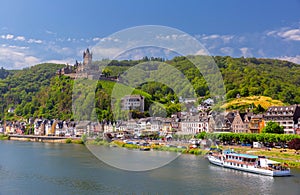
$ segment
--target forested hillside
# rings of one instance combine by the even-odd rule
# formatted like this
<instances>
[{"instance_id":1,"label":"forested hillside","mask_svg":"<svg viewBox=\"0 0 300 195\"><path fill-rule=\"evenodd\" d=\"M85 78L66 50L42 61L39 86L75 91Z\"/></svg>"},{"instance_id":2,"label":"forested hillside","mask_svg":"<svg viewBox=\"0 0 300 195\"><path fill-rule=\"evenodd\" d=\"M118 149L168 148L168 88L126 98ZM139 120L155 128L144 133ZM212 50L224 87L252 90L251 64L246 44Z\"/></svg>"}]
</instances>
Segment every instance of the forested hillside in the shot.
<instances>
[{"instance_id":1,"label":"forested hillside","mask_svg":"<svg viewBox=\"0 0 300 195\"><path fill-rule=\"evenodd\" d=\"M74 80L66 76L55 76L56 71L64 66L55 64L41 64L23 70L9 71L0 68L0 106L1 117L5 111L6 119L17 117L22 118L39 117L65 119L72 119L72 93ZM276 100L280 100L286 104L291 104L300 103L300 65L285 61L270 59L242 58L222 57L216 56L214 59L223 77L226 88L226 94L227 100L234 99L238 93L241 97L256 96L267 96ZM137 61L128 60L120 61L113 60L103 71L107 76L114 76L121 75L130 68L140 63L158 61L172 66L184 74L195 90L200 102L201 100L210 96L209 90L205 80L198 69L185 57L176 57L171 60L165 60L158 58L147 58ZM153 102L157 102L164 106L168 115L181 109L177 94L168 86L162 83L152 82L143 82L138 73L131 75L132 79L138 80L140 84L133 93L146 95L146 110ZM113 120L110 103L111 93L115 83L111 81L102 81L98 83L94 98L96 106L95 111L99 120ZM7 113L7 109L11 107L15 107L15 113ZM158 72L157 76L162 77L168 73ZM135 113L138 118L148 114ZM101 62L94 62L94 65L99 65L101 70ZM177 78L169 77L175 83ZM88 97L80 96L81 100ZM202 73L207 70L201 70Z\"/></svg>"},{"instance_id":2,"label":"forested hillside","mask_svg":"<svg viewBox=\"0 0 300 195\"><path fill-rule=\"evenodd\" d=\"M0 105L1 105L0 109L1 113L0 116L2 116L4 111L6 113L8 108L13 108L22 107L33 100L37 93L44 87L50 85L51 78L55 76L57 70L65 66L66 65L45 63L46 64L41 64L28 68L21 70L10 71L6 78L0 80ZM5 70L0 72L6 72Z\"/></svg>"}]
</instances>

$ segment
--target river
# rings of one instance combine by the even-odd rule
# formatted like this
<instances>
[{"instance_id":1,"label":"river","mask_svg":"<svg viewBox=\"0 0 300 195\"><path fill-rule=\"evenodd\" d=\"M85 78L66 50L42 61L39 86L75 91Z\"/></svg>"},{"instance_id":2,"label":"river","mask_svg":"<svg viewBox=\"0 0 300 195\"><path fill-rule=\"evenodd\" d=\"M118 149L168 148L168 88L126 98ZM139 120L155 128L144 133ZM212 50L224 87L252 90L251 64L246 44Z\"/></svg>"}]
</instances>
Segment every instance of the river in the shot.
<instances>
[{"instance_id":1,"label":"river","mask_svg":"<svg viewBox=\"0 0 300 195\"><path fill-rule=\"evenodd\" d=\"M163 167L148 171L128 171L115 168L108 165L99 160L83 145L9 141L0 141L0 194L146 194L144 195L157 194L286 194L300 194L300 169L292 169L293 176L289 177L275 178L236 171L215 166L208 163L207 159L199 156L189 155L182 155Z\"/></svg>"}]
</instances>

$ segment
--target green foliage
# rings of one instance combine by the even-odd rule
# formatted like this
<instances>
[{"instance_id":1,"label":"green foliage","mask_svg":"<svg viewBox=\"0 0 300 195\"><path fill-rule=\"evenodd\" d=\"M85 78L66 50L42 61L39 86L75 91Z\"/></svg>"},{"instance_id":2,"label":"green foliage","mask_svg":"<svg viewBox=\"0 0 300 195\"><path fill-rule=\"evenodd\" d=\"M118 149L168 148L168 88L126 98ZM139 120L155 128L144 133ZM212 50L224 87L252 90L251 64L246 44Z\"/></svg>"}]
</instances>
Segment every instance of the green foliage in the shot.
<instances>
[{"instance_id":1,"label":"green foliage","mask_svg":"<svg viewBox=\"0 0 300 195\"><path fill-rule=\"evenodd\" d=\"M263 133L259 134L239 133L207 133L206 136L207 139L218 140L222 141L223 142L232 142L236 143L239 142L243 143L262 142L266 142L273 143L271 142L280 143L286 143L290 141L295 138L300 138L300 136L295 134L281 134Z\"/></svg>"},{"instance_id":2,"label":"green foliage","mask_svg":"<svg viewBox=\"0 0 300 195\"><path fill-rule=\"evenodd\" d=\"M76 91L73 87L75 81L65 76L55 76L56 71L65 66L56 64L42 64L21 70L9 71L0 68L0 116L11 107L15 107L15 115L11 114L5 113L6 119L23 118L27 119L31 117L55 118L64 120L71 119L78 119L83 114L82 119L115 120L112 114L111 101L112 94L116 83L111 81L101 81L87 88L89 92ZM107 76L116 76L121 75L125 72L130 74L130 79L140 84L133 90L132 94L142 94L145 98L145 110L149 110L149 108L154 102L162 106L168 116L174 113L185 109L184 105L180 104L178 99L185 94L193 94L194 91L198 97L205 98L211 96L207 82L211 82L214 77L209 74L209 67L204 66L200 71L189 59L193 59L194 63L200 63L208 60L207 56L193 57L175 57L174 59L166 61L160 58L145 58L136 61L130 60L119 61L115 60L110 61L106 60L94 62L94 66L98 68ZM221 57L217 55L214 59L223 77L227 92L226 98L236 98L237 93L243 96L268 96L274 99L278 99L288 104L300 103L300 65L285 61L269 59L241 58ZM137 73L145 74L145 70L139 69L136 65L145 63L145 69L151 69L153 64L160 71L154 71L150 73L151 77L155 78L154 81L144 81L142 76ZM183 74L188 83L192 85L193 91L176 76L169 72L170 66ZM77 97L79 113L72 113L72 93ZM254 113L263 113L266 106L257 104L252 106ZM125 94L133 89L122 84L120 94ZM236 107L231 109L247 109L249 105ZM119 112L117 117L123 118L124 113ZM81 87L89 86L88 80L85 86L84 81ZM133 113L137 117L141 116L141 113ZM135 71L131 72L132 66L135 66ZM161 114L160 110L156 108L156 112ZM167 82L172 80L172 84ZM143 115L148 116L147 112ZM161 82L153 82L156 80Z\"/></svg>"},{"instance_id":3,"label":"green foliage","mask_svg":"<svg viewBox=\"0 0 300 195\"><path fill-rule=\"evenodd\" d=\"M82 144L83 142L84 144L87 140L87 135L85 134L84 133L81 137Z\"/></svg>"},{"instance_id":4,"label":"green foliage","mask_svg":"<svg viewBox=\"0 0 300 195\"><path fill-rule=\"evenodd\" d=\"M72 143L79 144L85 144L85 142L81 139L75 139L77 140L72 140Z\"/></svg>"},{"instance_id":5,"label":"green foliage","mask_svg":"<svg viewBox=\"0 0 300 195\"><path fill-rule=\"evenodd\" d=\"M3 134L0 134L0 140L8 140L8 136Z\"/></svg>"},{"instance_id":6,"label":"green foliage","mask_svg":"<svg viewBox=\"0 0 300 195\"><path fill-rule=\"evenodd\" d=\"M72 139L71 138L67 138L65 142L68 143L72 143Z\"/></svg>"},{"instance_id":7,"label":"green foliage","mask_svg":"<svg viewBox=\"0 0 300 195\"><path fill-rule=\"evenodd\" d=\"M270 121L270 123L269 121L263 129L262 132L265 133L281 134L285 133L284 132L284 128L277 123L272 121Z\"/></svg>"},{"instance_id":8,"label":"green foliage","mask_svg":"<svg viewBox=\"0 0 300 195\"><path fill-rule=\"evenodd\" d=\"M206 131L205 133L204 131L196 135L196 138L199 139L204 139L206 136Z\"/></svg>"},{"instance_id":9,"label":"green foliage","mask_svg":"<svg viewBox=\"0 0 300 195\"><path fill-rule=\"evenodd\" d=\"M44 87L49 86L52 77L55 76L57 70L65 66L66 65L45 63L46 64L41 64L28 68L21 70L11 71L4 79L0 79L0 103L3 107L4 110L0 109L1 115L4 114L3 111L6 111L9 107L20 108L16 109L16 113L23 116L27 118L33 115L39 105L36 105L37 101L33 100L37 93L41 91ZM3 74L4 70L0 70Z\"/></svg>"}]
</instances>

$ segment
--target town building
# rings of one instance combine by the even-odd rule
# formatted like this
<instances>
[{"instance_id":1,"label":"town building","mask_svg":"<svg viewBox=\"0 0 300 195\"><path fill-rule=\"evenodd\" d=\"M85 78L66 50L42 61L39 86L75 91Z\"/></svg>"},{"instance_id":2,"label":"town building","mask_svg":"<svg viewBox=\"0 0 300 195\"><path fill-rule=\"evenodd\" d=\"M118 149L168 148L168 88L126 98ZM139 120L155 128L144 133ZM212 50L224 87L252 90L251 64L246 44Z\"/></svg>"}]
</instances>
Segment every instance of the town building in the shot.
<instances>
[{"instance_id":1,"label":"town building","mask_svg":"<svg viewBox=\"0 0 300 195\"><path fill-rule=\"evenodd\" d=\"M235 133L248 133L250 132L249 127L249 125L251 117L252 114L248 113L240 113L238 110L235 115L234 119L232 123L232 132Z\"/></svg>"},{"instance_id":2,"label":"town building","mask_svg":"<svg viewBox=\"0 0 300 195\"><path fill-rule=\"evenodd\" d=\"M227 132L231 132L232 128L231 130L232 123L234 119L234 113L232 112L226 113L222 113L212 112L208 117L208 132L222 133Z\"/></svg>"},{"instance_id":3,"label":"town building","mask_svg":"<svg viewBox=\"0 0 300 195\"><path fill-rule=\"evenodd\" d=\"M272 121L276 122L284 128L284 133L287 134L295 134L295 129L297 128L298 124L298 120L300 116L300 107L297 105L292 105L290 106L273 106L269 107L264 116L264 119L266 123Z\"/></svg>"},{"instance_id":4,"label":"town building","mask_svg":"<svg viewBox=\"0 0 300 195\"><path fill-rule=\"evenodd\" d=\"M135 110L140 112L144 112L144 97L140 95L128 95L124 97L121 100L122 111L123 110Z\"/></svg>"},{"instance_id":5,"label":"town building","mask_svg":"<svg viewBox=\"0 0 300 195\"><path fill-rule=\"evenodd\" d=\"M259 114L260 115L253 115L250 120L249 125L249 129L250 133L261 133L263 128L264 128L265 124L265 122L263 118L263 115Z\"/></svg>"},{"instance_id":6,"label":"town building","mask_svg":"<svg viewBox=\"0 0 300 195\"><path fill-rule=\"evenodd\" d=\"M187 115L186 117L181 120L181 132L179 133L184 134L196 134L200 132L200 122L199 115Z\"/></svg>"}]
</instances>

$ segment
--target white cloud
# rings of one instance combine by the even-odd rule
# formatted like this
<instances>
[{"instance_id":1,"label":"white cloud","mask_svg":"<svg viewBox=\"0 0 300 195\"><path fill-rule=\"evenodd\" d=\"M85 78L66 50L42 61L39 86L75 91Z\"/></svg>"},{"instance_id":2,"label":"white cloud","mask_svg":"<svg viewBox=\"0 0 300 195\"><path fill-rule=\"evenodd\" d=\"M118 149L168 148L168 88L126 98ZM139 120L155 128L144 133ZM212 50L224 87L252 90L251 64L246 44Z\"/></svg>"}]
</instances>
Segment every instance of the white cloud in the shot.
<instances>
[{"instance_id":1,"label":"white cloud","mask_svg":"<svg viewBox=\"0 0 300 195\"><path fill-rule=\"evenodd\" d=\"M44 31L48 34L52 35L56 35L56 33L49 30Z\"/></svg>"},{"instance_id":2,"label":"white cloud","mask_svg":"<svg viewBox=\"0 0 300 195\"><path fill-rule=\"evenodd\" d=\"M117 42L121 41L117 38L109 37L104 37L106 38L101 38L100 41L103 42Z\"/></svg>"},{"instance_id":3,"label":"white cloud","mask_svg":"<svg viewBox=\"0 0 300 195\"><path fill-rule=\"evenodd\" d=\"M213 34L213 35L204 36L200 39L205 40L212 39L216 39L220 38L220 35Z\"/></svg>"},{"instance_id":4,"label":"white cloud","mask_svg":"<svg viewBox=\"0 0 300 195\"><path fill-rule=\"evenodd\" d=\"M195 54L196 55L210 55L209 52L204 49L202 49L198 50Z\"/></svg>"},{"instance_id":5,"label":"white cloud","mask_svg":"<svg viewBox=\"0 0 300 195\"><path fill-rule=\"evenodd\" d=\"M28 43L35 43L40 44L44 42L41 40L34 39L30 39L29 38Z\"/></svg>"},{"instance_id":6,"label":"white cloud","mask_svg":"<svg viewBox=\"0 0 300 195\"><path fill-rule=\"evenodd\" d=\"M267 32L266 35L270 36L284 38L282 39L293 41L300 41L300 29L298 28L290 29L292 28L283 28L279 30L275 30Z\"/></svg>"},{"instance_id":7,"label":"white cloud","mask_svg":"<svg viewBox=\"0 0 300 195\"><path fill-rule=\"evenodd\" d=\"M210 35L197 35L196 37L202 40L221 40L225 43L228 43L236 36L232 35L223 35L214 34Z\"/></svg>"},{"instance_id":8,"label":"white cloud","mask_svg":"<svg viewBox=\"0 0 300 195\"><path fill-rule=\"evenodd\" d=\"M234 51L235 50L231 47L224 47L220 49L221 52L226 55L231 56L232 56L232 55Z\"/></svg>"},{"instance_id":9,"label":"white cloud","mask_svg":"<svg viewBox=\"0 0 300 195\"><path fill-rule=\"evenodd\" d=\"M101 40L101 38L99 37L94 37L96 38L91 39L96 42Z\"/></svg>"},{"instance_id":10,"label":"white cloud","mask_svg":"<svg viewBox=\"0 0 300 195\"><path fill-rule=\"evenodd\" d=\"M10 34L5 34L7 35L1 35L1 38L4 39L9 40L14 38L14 35Z\"/></svg>"},{"instance_id":11,"label":"white cloud","mask_svg":"<svg viewBox=\"0 0 300 195\"><path fill-rule=\"evenodd\" d=\"M250 48L244 47L242 48L240 48L240 50L242 54L243 57L249 57L253 56L250 50Z\"/></svg>"},{"instance_id":12,"label":"white cloud","mask_svg":"<svg viewBox=\"0 0 300 195\"><path fill-rule=\"evenodd\" d=\"M30 48L29 47L21 46L9 45L8 47L10 48L23 50L26 49Z\"/></svg>"},{"instance_id":13,"label":"white cloud","mask_svg":"<svg viewBox=\"0 0 300 195\"><path fill-rule=\"evenodd\" d=\"M185 34L171 34L169 35L158 35L154 38L161 40L175 40L185 38L183 39L190 38Z\"/></svg>"},{"instance_id":14,"label":"white cloud","mask_svg":"<svg viewBox=\"0 0 300 195\"><path fill-rule=\"evenodd\" d=\"M271 36L272 36L278 32L274 30L272 31L270 31L266 33L266 35Z\"/></svg>"},{"instance_id":15,"label":"white cloud","mask_svg":"<svg viewBox=\"0 0 300 195\"><path fill-rule=\"evenodd\" d=\"M114 48L115 47L108 48L98 46L94 46L96 47L91 48L91 50L93 53L93 58L97 59L95 60L108 59L106 58L110 59L114 59L123 53L123 50L120 48L116 48L118 47ZM82 55L82 52L81 53Z\"/></svg>"},{"instance_id":16,"label":"white cloud","mask_svg":"<svg viewBox=\"0 0 300 195\"><path fill-rule=\"evenodd\" d=\"M292 30L282 31L284 32L279 32L278 35L279 36L288 40L300 41L300 29L290 29Z\"/></svg>"},{"instance_id":17,"label":"white cloud","mask_svg":"<svg viewBox=\"0 0 300 195\"><path fill-rule=\"evenodd\" d=\"M23 50L17 47L2 47L4 46L0 47L0 64L3 64L4 67L8 69L19 69L37 64L40 62L40 59L30 54L29 54L27 50Z\"/></svg>"},{"instance_id":18,"label":"white cloud","mask_svg":"<svg viewBox=\"0 0 300 195\"><path fill-rule=\"evenodd\" d=\"M286 56L278 57L277 59L289 61L297 64L300 64L300 55L295 55L297 56Z\"/></svg>"},{"instance_id":19,"label":"white cloud","mask_svg":"<svg viewBox=\"0 0 300 195\"><path fill-rule=\"evenodd\" d=\"M69 58L65 59L55 59L43 61L46 63L50 63L63 64L74 64L74 62L75 62L73 58Z\"/></svg>"},{"instance_id":20,"label":"white cloud","mask_svg":"<svg viewBox=\"0 0 300 195\"><path fill-rule=\"evenodd\" d=\"M25 41L25 37L23 36L18 36L13 40L18 41Z\"/></svg>"}]
</instances>

